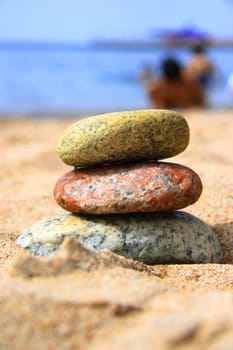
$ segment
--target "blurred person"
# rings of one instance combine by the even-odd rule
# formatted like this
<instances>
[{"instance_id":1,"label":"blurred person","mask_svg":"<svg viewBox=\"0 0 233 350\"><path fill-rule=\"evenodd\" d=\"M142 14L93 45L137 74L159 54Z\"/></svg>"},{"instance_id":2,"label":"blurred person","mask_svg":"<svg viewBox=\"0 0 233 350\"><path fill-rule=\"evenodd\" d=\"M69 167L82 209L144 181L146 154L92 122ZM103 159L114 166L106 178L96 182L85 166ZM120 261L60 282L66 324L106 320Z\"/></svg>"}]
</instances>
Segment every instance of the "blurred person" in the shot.
<instances>
[{"instance_id":1,"label":"blurred person","mask_svg":"<svg viewBox=\"0 0 233 350\"><path fill-rule=\"evenodd\" d=\"M230 91L231 96L233 97L233 73L231 73L227 81L227 85Z\"/></svg>"},{"instance_id":2,"label":"blurred person","mask_svg":"<svg viewBox=\"0 0 233 350\"><path fill-rule=\"evenodd\" d=\"M215 69L213 64L210 59L206 56L205 52L205 48L203 44L198 44L194 46L192 51L193 55L190 61L187 65L186 68L186 72L190 77L192 79L196 80L199 85L204 89L208 88L213 82L215 73Z\"/></svg>"},{"instance_id":3,"label":"blurred person","mask_svg":"<svg viewBox=\"0 0 233 350\"><path fill-rule=\"evenodd\" d=\"M149 81L153 80L153 70L151 66L152 65L146 64L147 65L143 66L142 70L140 72L139 76L139 80L144 84L148 84Z\"/></svg>"},{"instance_id":4,"label":"blurred person","mask_svg":"<svg viewBox=\"0 0 233 350\"><path fill-rule=\"evenodd\" d=\"M167 58L162 61L161 65L162 75L160 79L154 80L149 79L146 86L149 97L153 108L183 108L200 107L204 107L205 104L204 97L202 90L196 82L188 77L183 73L181 65L178 61L173 58Z\"/></svg>"}]
</instances>

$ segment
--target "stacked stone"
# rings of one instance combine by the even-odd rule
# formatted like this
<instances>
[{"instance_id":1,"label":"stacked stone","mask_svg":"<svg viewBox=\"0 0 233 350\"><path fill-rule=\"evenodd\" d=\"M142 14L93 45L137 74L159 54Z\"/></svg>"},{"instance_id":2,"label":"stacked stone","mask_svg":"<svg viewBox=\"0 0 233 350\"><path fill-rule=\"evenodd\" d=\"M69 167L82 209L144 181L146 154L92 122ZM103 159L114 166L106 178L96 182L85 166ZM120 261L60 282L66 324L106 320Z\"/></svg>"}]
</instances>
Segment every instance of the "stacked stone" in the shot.
<instances>
[{"instance_id":1,"label":"stacked stone","mask_svg":"<svg viewBox=\"0 0 233 350\"><path fill-rule=\"evenodd\" d=\"M60 177L55 185L54 196L60 206L72 213L49 219L34 225L18 238L17 243L33 252L44 255L58 249L65 236L73 236L80 240L86 247L97 250L108 249L118 254L150 264L163 263L192 263L219 262L221 258L221 251L219 243L214 233L203 221L183 211L176 211L194 203L199 199L202 191L202 184L198 175L191 169L182 165L159 161L162 159L175 156L183 151L189 143L189 129L186 119L176 112L164 110L142 110L106 114L80 120L65 131L59 142L58 150L61 160L74 168Z\"/></svg>"}]
</instances>

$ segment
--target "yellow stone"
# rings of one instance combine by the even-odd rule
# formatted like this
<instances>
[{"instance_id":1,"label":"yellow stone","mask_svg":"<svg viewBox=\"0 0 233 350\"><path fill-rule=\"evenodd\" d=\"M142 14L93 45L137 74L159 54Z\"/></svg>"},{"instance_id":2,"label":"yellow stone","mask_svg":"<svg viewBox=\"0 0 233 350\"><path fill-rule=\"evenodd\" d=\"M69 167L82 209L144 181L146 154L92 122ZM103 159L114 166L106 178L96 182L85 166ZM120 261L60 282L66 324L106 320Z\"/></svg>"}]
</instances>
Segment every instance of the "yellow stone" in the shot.
<instances>
[{"instance_id":1,"label":"yellow stone","mask_svg":"<svg viewBox=\"0 0 233 350\"><path fill-rule=\"evenodd\" d=\"M174 156L182 152L187 146L189 142L189 128L186 120L183 116L176 112L168 110L162 110L151 109L147 110L138 110L109 113L82 119L70 126L64 133L59 141L58 148L59 155L66 164L78 167L96 164L140 160L158 160Z\"/></svg>"}]
</instances>

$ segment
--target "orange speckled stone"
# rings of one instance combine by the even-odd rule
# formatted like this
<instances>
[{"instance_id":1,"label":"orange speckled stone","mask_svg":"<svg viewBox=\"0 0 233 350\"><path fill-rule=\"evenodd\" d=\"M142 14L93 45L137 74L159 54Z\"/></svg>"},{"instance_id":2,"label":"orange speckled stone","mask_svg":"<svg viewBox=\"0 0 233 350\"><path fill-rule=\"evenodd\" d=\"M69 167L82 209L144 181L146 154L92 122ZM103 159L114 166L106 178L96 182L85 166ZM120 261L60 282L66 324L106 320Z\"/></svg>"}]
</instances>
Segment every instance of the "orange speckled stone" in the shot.
<instances>
[{"instance_id":1,"label":"orange speckled stone","mask_svg":"<svg viewBox=\"0 0 233 350\"><path fill-rule=\"evenodd\" d=\"M124 213L137 212L164 211L174 210L183 208L197 201L201 194L202 190L202 184L198 175L192 170L184 166L172 163L158 162L142 162L120 165L108 165L92 168L76 169L65 174L58 179L54 191L54 197L60 206L69 211L75 213L98 214Z\"/></svg>"}]
</instances>

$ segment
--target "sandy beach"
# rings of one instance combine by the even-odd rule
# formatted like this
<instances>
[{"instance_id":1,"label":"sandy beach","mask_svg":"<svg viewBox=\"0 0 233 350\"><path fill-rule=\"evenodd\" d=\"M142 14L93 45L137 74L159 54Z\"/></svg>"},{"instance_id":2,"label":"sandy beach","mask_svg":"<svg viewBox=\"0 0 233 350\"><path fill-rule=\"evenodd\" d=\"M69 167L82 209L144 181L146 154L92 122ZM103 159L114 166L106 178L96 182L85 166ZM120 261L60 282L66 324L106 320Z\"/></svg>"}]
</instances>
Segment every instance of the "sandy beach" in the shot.
<instances>
[{"instance_id":1,"label":"sandy beach","mask_svg":"<svg viewBox=\"0 0 233 350\"><path fill-rule=\"evenodd\" d=\"M191 138L188 148L181 154L168 160L191 167L199 175L203 183L203 192L198 202L184 209L207 223L215 232L221 244L224 260L222 264L184 265L169 265L149 266L107 253L97 253L89 252L70 239L65 242L60 252L48 258L35 257L14 244L15 238L36 221L65 212L59 208L53 197L53 188L59 176L70 169L59 159L56 149L58 140L65 128L78 119L29 118L0 119L1 172L0 205L0 324L0 349L121 349L125 346L134 349L233 349L233 166L233 111L192 111L183 112L190 126Z\"/></svg>"}]
</instances>

